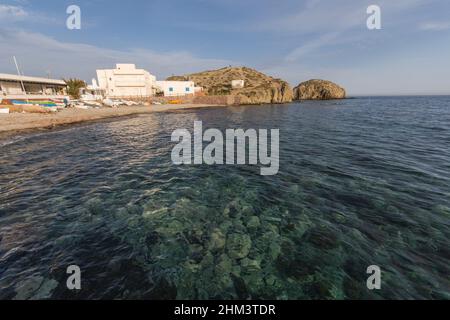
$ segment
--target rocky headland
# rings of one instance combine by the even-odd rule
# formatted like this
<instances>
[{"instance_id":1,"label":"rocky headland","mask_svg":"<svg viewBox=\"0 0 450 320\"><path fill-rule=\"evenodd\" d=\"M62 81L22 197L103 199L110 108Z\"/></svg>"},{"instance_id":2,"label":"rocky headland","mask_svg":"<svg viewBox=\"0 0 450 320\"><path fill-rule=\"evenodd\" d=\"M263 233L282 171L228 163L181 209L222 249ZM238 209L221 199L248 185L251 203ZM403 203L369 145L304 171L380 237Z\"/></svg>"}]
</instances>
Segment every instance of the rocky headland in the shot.
<instances>
[{"instance_id":1,"label":"rocky headland","mask_svg":"<svg viewBox=\"0 0 450 320\"><path fill-rule=\"evenodd\" d=\"M227 67L221 69L197 73L181 76L174 76L167 79L168 80L194 81L196 85L204 88L206 94L210 96L232 96L232 104L250 105L255 104L286 103L293 101L293 93L292 89L288 83L280 79L276 79L250 68L244 67ZM233 86L233 81L244 81L242 86L237 85Z\"/></svg>"}]
</instances>

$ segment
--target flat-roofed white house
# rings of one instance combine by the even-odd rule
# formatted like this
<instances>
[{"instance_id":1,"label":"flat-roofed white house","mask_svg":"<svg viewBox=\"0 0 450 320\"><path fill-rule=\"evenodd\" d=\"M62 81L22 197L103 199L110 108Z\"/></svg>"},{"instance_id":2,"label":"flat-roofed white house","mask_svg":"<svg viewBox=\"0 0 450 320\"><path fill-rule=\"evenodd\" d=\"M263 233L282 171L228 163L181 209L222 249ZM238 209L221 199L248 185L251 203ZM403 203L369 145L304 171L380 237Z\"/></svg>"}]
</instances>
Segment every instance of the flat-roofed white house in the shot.
<instances>
[{"instance_id":1,"label":"flat-roofed white house","mask_svg":"<svg viewBox=\"0 0 450 320\"><path fill-rule=\"evenodd\" d=\"M86 101L100 101L104 99L105 97L105 90L99 87L99 86L96 79L92 79L92 83L91 85L87 85L86 88L83 88L80 90L81 100Z\"/></svg>"},{"instance_id":2,"label":"flat-roofed white house","mask_svg":"<svg viewBox=\"0 0 450 320\"><path fill-rule=\"evenodd\" d=\"M68 99L66 82L62 80L42 78L8 74L0 74L0 100L5 99L56 99L60 100L64 99Z\"/></svg>"},{"instance_id":3,"label":"flat-roofed white house","mask_svg":"<svg viewBox=\"0 0 450 320\"><path fill-rule=\"evenodd\" d=\"M164 96L168 97L172 97L190 95L194 95L198 90L193 81L157 81L156 84L159 89L164 92Z\"/></svg>"},{"instance_id":4,"label":"flat-roofed white house","mask_svg":"<svg viewBox=\"0 0 450 320\"><path fill-rule=\"evenodd\" d=\"M150 97L155 94L157 89L156 84L156 77L145 70L136 68L135 64L117 64L115 69L111 69L97 70L97 74L99 87L105 92L106 97L111 98L141 98Z\"/></svg>"},{"instance_id":5,"label":"flat-roofed white house","mask_svg":"<svg viewBox=\"0 0 450 320\"><path fill-rule=\"evenodd\" d=\"M245 87L245 81L243 80L232 80L231 84L233 89L240 89Z\"/></svg>"}]
</instances>

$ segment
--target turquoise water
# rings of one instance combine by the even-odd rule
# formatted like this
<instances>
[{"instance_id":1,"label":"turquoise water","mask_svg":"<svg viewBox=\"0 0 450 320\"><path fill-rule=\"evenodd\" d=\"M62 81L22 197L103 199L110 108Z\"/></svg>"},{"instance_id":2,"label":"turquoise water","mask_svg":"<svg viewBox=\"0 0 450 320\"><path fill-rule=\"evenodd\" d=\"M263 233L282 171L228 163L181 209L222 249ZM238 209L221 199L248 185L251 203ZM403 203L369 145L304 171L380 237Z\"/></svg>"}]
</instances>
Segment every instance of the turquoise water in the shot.
<instances>
[{"instance_id":1,"label":"turquoise water","mask_svg":"<svg viewBox=\"0 0 450 320\"><path fill-rule=\"evenodd\" d=\"M286 105L223 108L147 115L29 134L0 141L0 299L7 299L249 299L448 299L450 295L449 267L450 257L450 97L409 97L405 98L361 98L342 101L297 103ZM257 166L172 166L170 137L173 130L183 128L191 130L195 120L202 120L205 128L251 128L280 129L280 172L277 176L262 177ZM82 273L82 291L73 292L66 289L66 268L73 264L80 266ZM368 291L366 268L377 264L382 270L382 288L378 291Z\"/></svg>"}]
</instances>

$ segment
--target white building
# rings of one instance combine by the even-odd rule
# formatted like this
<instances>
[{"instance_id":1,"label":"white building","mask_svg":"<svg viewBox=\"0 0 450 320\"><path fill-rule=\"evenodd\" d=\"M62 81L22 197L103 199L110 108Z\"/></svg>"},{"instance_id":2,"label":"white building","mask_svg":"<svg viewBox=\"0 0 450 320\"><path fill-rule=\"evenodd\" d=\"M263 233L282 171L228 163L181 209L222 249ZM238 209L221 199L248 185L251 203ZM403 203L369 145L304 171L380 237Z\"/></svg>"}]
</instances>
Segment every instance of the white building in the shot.
<instances>
[{"instance_id":1,"label":"white building","mask_svg":"<svg viewBox=\"0 0 450 320\"><path fill-rule=\"evenodd\" d=\"M150 97L154 95L157 89L156 84L156 77L152 75L148 72L142 69L136 69L135 64L117 64L115 69L97 70L98 83L100 88L104 90L106 97L111 98L133 98Z\"/></svg>"},{"instance_id":2,"label":"white building","mask_svg":"<svg viewBox=\"0 0 450 320\"><path fill-rule=\"evenodd\" d=\"M172 97L190 95L194 95L197 91L198 89L195 85L193 81L157 81L156 84L159 89L164 92L164 96L168 97Z\"/></svg>"},{"instance_id":3,"label":"white building","mask_svg":"<svg viewBox=\"0 0 450 320\"><path fill-rule=\"evenodd\" d=\"M86 101L100 101L104 99L105 97L105 90L101 88L98 84L96 79L92 79L92 84L87 86L86 88L82 88L80 91L81 96L81 100Z\"/></svg>"},{"instance_id":4,"label":"white building","mask_svg":"<svg viewBox=\"0 0 450 320\"><path fill-rule=\"evenodd\" d=\"M18 100L27 99L56 99L60 100L64 99L68 99L67 92L67 86L64 80L60 80L52 79L5 74L0 74L0 99Z\"/></svg>"},{"instance_id":5,"label":"white building","mask_svg":"<svg viewBox=\"0 0 450 320\"><path fill-rule=\"evenodd\" d=\"M244 88L245 84L245 81L243 80L232 80L231 84L233 89L240 89Z\"/></svg>"}]
</instances>

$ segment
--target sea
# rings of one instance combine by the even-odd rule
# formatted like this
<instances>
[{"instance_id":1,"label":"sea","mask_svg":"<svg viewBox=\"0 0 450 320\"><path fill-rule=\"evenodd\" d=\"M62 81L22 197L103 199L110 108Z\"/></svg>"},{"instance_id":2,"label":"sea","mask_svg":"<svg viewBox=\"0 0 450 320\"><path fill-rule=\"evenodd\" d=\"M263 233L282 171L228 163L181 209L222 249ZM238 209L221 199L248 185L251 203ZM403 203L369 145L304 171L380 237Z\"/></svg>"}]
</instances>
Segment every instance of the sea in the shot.
<instances>
[{"instance_id":1,"label":"sea","mask_svg":"<svg viewBox=\"0 0 450 320\"><path fill-rule=\"evenodd\" d=\"M0 140L0 299L181 299L260 299L264 300L369 299L450 299L450 96L418 96L414 97L363 97L334 101L315 101L290 104L199 109L141 115L25 133ZM262 176L258 165L175 165L170 157L174 146L170 136L177 129L192 129L195 121L202 121L204 129L279 129L279 172L272 176ZM378 277L379 287L370 286L374 277ZM80 289L70 286L77 281Z\"/></svg>"}]
</instances>

